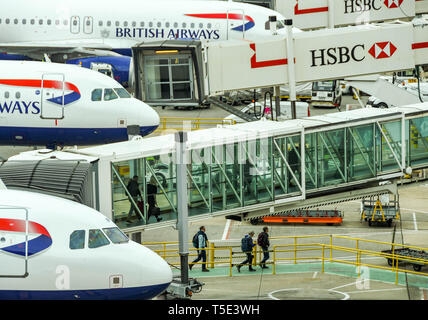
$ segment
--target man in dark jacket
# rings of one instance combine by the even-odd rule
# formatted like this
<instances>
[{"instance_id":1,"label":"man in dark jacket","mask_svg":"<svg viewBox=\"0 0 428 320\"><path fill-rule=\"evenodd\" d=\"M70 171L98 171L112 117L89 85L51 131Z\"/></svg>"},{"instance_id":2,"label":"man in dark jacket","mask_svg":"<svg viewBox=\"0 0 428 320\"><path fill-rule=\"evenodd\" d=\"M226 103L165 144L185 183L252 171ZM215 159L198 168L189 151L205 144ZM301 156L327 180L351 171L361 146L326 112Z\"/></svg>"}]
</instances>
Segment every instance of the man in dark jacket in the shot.
<instances>
[{"instance_id":1,"label":"man in dark jacket","mask_svg":"<svg viewBox=\"0 0 428 320\"><path fill-rule=\"evenodd\" d=\"M262 232L258 235L258 240L257 238L258 245L262 248L263 252L264 255L262 260L260 263L261 268L266 269L264 268L269 268L266 266L266 262L269 258L269 253L268 249L270 244L269 239L268 231L268 227L264 227Z\"/></svg>"},{"instance_id":2,"label":"man in dark jacket","mask_svg":"<svg viewBox=\"0 0 428 320\"><path fill-rule=\"evenodd\" d=\"M210 271L206 268L207 254L206 250L207 246L208 239L206 234L206 230L204 226L200 226L198 233L195 235L196 239L195 238L198 251L198 257L193 261L189 265L189 269L191 270L194 264L198 262L202 259L203 262L202 267L202 271L204 272L208 272Z\"/></svg>"},{"instance_id":3,"label":"man in dark jacket","mask_svg":"<svg viewBox=\"0 0 428 320\"><path fill-rule=\"evenodd\" d=\"M137 218L140 220L141 218L137 211L133 203L137 204L139 195L141 198L141 193L139 189L138 181L138 177L136 174L129 182L127 186L127 189L129 193L134 201L129 201L131 202L131 206L127 217L127 222L132 222L130 218L132 214L135 210Z\"/></svg>"},{"instance_id":4,"label":"man in dark jacket","mask_svg":"<svg viewBox=\"0 0 428 320\"><path fill-rule=\"evenodd\" d=\"M256 271L256 270L252 268L252 261L254 256L253 256L252 252L255 245L252 238L255 234L254 231L250 231L241 241L241 247L242 251L246 254L247 258L246 260L241 263L237 265L238 272L240 272L241 267L246 264L248 263L249 265L249 271Z\"/></svg>"}]
</instances>

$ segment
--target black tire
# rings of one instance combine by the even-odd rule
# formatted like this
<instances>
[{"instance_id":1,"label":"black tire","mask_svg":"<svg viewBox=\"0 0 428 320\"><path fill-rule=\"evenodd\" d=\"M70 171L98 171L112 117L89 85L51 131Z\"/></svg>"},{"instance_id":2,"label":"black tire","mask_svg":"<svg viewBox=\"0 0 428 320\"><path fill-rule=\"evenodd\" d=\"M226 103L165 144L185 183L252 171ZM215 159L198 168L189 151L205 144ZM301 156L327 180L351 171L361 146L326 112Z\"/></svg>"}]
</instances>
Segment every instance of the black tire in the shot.
<instances>
[{"instance_id":1,"label":"black tire","mask_svg":"<svg viewBox=\"0 0 428 320\"><path fill-rule=\"evenodd\" d=\"M157 178L161 184L163 188L166 188L167 186L167 180L164 174L158 171L159 172L155 172L155 174Z\"/></svg>"},{"instance_id":2,"label":"black tire","mask_svg":"<svg viewBox=\"0 0 428 320\"><path fill-rule=\"evenodd\" d=\"M392 263L392 259L390 258L388 258L387 261L388 265L390 266L394 265Z\"/></svg>"},{"instance_id":3,"label":"black tire","mask_svg":"<svg viewBox=\"0 0 428 320\"><path fill-rule=\"evenodd\" d=\"M259 223L260 219L256 218L257 219L251 219L250 222L252 225L257 225Z\"/></svg>"},{"instance_id":4,"label":"black tire","mask_svg":"<svg viewBox=\"0 0 428 320\"><path fill-rule=\"evenodd\" d=\"M414 264L413 267L414 270L419 272L421 270L422 266L420 265Z\"/></svg>"},{"instance_id":5,"label":"black tire","mask_svg":"<svg viewBox=\"0 0 428 320\"><path fill-rule=\"evenodd\" d=\"M383 109L387 109L388 107L388 105L386 103L382 102L381 102L375 106L378 108Z\"/></svg>"}]
</instances>

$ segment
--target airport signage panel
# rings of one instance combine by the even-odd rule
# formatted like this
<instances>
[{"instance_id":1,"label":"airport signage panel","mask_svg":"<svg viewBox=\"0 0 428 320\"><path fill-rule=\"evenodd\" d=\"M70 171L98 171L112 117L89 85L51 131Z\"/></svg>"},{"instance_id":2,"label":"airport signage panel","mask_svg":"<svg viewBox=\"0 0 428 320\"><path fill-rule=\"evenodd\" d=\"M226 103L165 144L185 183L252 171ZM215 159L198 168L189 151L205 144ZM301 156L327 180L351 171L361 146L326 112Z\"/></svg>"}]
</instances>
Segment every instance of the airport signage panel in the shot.
<instances>
[{"instance_id":1,"label":"airport signage panel","mask_svg":"<svg viewBox=\"0 0 428 320\"><path fill-rule=\"evenodd\" d=\"M329 19L332 18L335 26L353 25L395 19L414 17L415 15L416 2L419 2L418 7L423 7L423 3L428 0L333 0L333 8L329 8L329 0L300 0L284 1L276 0L277 11L283 14L286 18L293 19L293 23L295 27L303 29L309 29L325 27L329 27Z\"/></svg>"},{"instance_id":2,"label":"airport signage panel","mask_svg":"<svg viewBox=\"0 0 428 320\"><path fill-rule=\"evenodd\" d=\"M206 53L208 61L209 87L210 94L215 94L224 91L230 91L248 88L257 88L284 84L288 81L286 77L287 73L286 42L283 37L278 36L269 40L253 42L243 41L208 42L206 45Z\"/></svg>"},{"instance_id":3,"label":"airport signage panel","mask_svg":"<svg viewBox=\"0 0 428 320\"><path fill-rule=\"evenodd\" d=\"M413 29L411 25L391 25L387 27L369 26L362 26L295 34L296 77L296 81L310 81L339 78L398 70L410 69L414 67L414 60L412 48L413 38L408 36L413 34Z\"/></svg>"},{"instance_id":4,"label":"airport signage panel","mask_svg":"<svg viewBox=\"0 0 428 320\"><path fill-rule=\"evenodd\" d=\"M416 0L416 12L417 14L428 13L428 0Z\"/></svg>"},{"instance_id":5,"label":"airport signage panel","mask_svg":"<svg viewBox=\"0 0 428 320\"><path fill-rule=\"evenodd\" d=\"M414 41L412 45L412 48L414 52L415 65L422 65L427 64L428 58L428 33L427 26L423 25L415 25L414 30Z\"/></svg>"}]
</instances>

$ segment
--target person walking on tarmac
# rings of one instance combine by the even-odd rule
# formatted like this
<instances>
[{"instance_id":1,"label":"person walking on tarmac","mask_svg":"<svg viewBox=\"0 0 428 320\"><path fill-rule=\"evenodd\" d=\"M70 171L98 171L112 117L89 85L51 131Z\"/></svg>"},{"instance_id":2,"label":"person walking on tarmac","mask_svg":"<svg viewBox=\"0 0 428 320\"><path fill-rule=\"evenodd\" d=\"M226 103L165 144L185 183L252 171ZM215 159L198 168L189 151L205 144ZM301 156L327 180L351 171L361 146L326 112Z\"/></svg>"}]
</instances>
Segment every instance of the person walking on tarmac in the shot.
<instances>
[{"instance_id":1,"label":"person walking on tarmac","mask_svg":"<svg viewBox=\"0 0 428 320\"><path fill-rule=\"evenodd\" d=\"M207 257L207 253L206 251L208 239L206 234L206 230L204 226L200 226L199 230L194 236L192 242L193 242L193 246L198 249L198 255L196 259L189 264L189 269L191 270L194 264L198 262L202 259L203 262L202 267L202 271L205 272L209 272L209 271L206 266Z\"/></svg>"},{"instance_id":2,"label":"person walking on tarmac","mask_svg":"<svg viewBox=\"0 0 428 320\"><path fill-rule=\"evenodd\" d=\"M250 231L241 241L241 246L242 252L246 253L247 259L241 263L237 265L238 272L240 272L241 267L246 264L248 263L249 265L249 271L254 272L252 271L257 271L256 270L252 268L252 261L254 256L253 256L252 252L255 245L252 238L255 234L254 231Z\"/></svg>"},{"instance_id":3,"label":"person walking on tarmac","mask_svg":"<svg viewBox=\"0 0 428 320\"><path fill-rule=\"evenodd\" d=\"M268 230L269 232L268 227L264 227L262 232L258 235L257 242L258 245L262 248L263 252L263 258L261 262L260 263L261 268L264 269L269 268L266 266L266 262L269 258L269 253L268 249L270 244L269 239Z\"/></svg>"}]
</instances>

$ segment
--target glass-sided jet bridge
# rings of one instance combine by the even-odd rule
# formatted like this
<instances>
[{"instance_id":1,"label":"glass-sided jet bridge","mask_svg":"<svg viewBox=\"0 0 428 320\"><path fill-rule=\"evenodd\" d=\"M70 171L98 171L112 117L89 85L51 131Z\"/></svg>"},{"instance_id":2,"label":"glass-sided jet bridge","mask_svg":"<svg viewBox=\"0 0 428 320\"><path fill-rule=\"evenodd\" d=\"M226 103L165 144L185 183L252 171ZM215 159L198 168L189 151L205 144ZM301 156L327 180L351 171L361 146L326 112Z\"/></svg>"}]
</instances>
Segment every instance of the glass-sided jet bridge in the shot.
<instances>
[{"instance_id":1,"label":"glass-sided jet bridge","mask_svg":"<svg viewBox=\"0 0 428 320\"><path fill-rule=\"evenodd\" d=\"M396 184L384 183L402 177L406 170L428 167L428 103L389 109L368 108L282 122L260 121L189 132L186 148L188 152L187 176L189 220L217 216L237 216L245 220L283 212L292 209L367 197L372 195L396 192ZM98 210L111 219L127 232L135 232L144 228L165 225L175 225L177 217L176 143L173 134L148 138L138 137L126 142L62 152L60 157L48 153L45 161L61 161L67 158L65 154L91 159L94 179L92 194ZM139 199L132 197L127 187L129 180L137 175L143 202L138 206ZM149 216L148 198L155 197L162 219L159 223L155 216ZM22 154L7 162L20 161L24 159ZM137 209L128 216L132 205Z\"/></svg>"}]
</instances>

